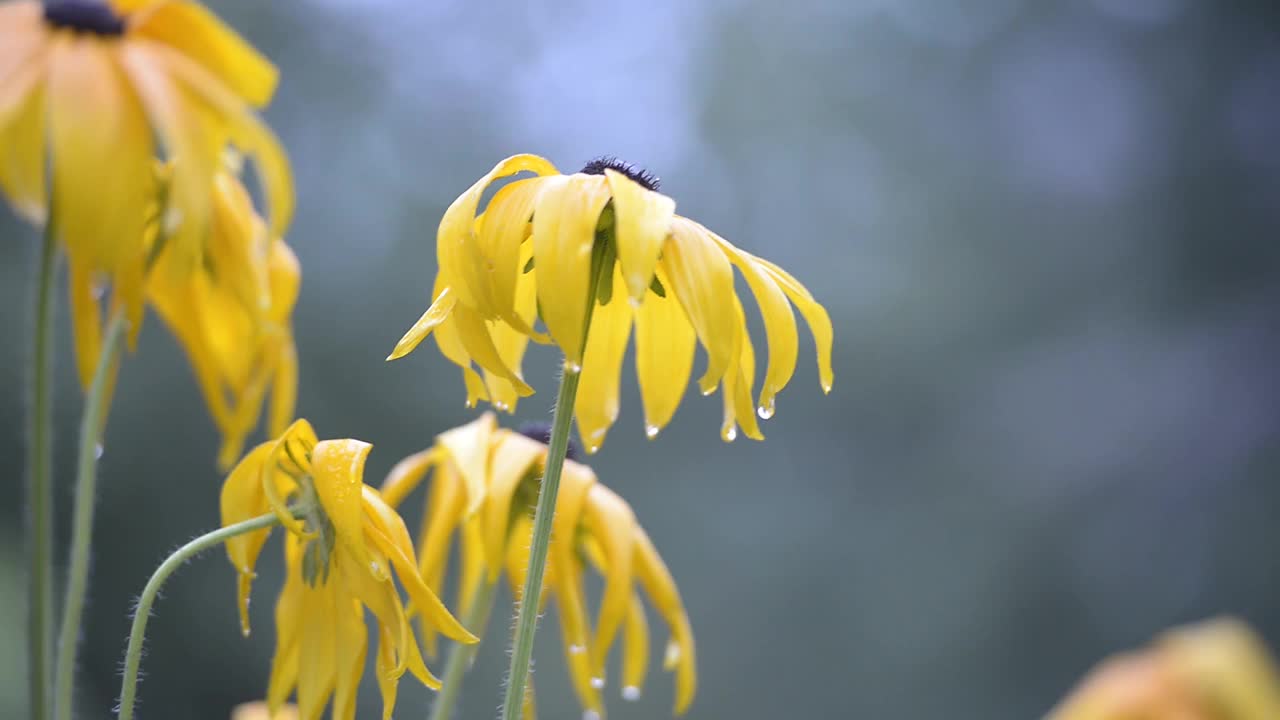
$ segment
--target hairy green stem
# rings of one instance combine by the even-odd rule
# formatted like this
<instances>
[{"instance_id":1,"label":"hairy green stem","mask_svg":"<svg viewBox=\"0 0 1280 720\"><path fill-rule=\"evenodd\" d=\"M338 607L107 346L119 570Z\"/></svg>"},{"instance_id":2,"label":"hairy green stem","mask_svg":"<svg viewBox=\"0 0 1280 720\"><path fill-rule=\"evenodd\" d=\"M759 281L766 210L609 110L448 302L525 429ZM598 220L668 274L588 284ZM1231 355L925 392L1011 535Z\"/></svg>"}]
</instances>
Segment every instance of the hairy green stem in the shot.
<instances>
[{"instance_id":1,"label":"hairy green stem","mask_svg":"<svg viewBox=\"0 0 1280 720\"><path fill-rule=\"evenodd\" d=\"M178 568L203 551L221 544L231 538L278 524L280 518L271 513L215 530L194 539L174 551L156 570L148 581L137 603L133 619L126 652L117 720L131 720L136 699L136 689L145 631L155 599L164 583Z\"/></svg>"},{"instance_id":2,"label":"hairy green stem","mask_svg":"<svg viewBox=\"0 0 1280 720\"><path fill-rule=\"evenodd\" d=\"M521 595L512 645L511 660L501 716L502 720L521 720L538 617L539 603L543 585L554 513L563 464L567 453L581 368L572 366L566 361L556 402L544 473L534 515L527 574ZM594 251L587 297L587 309L582 342L584 354L598 291L605 273L613 273L613 262L608 260L609 238L598 237Z\"/></svg>"},{"instance_id":3,"label":"hairy green stem","mask_svg":"<svg viewBox=\"0 0 1280 720\"><path fill-rule=\"evenodd\" d=\"M58 638L56 672L54 679L54 709L57 720L72 720L75 663L88 581L96 488L97 463L109 396L112 390L114 367L127 323L121 310L112 313L82 413L79 442L70 555L62 618Z\"/></svg>"},{"instance_id":4,"label":"hairy green stem","mask_svg":"<svg viewBox=\"0 0 1280 720\"><path fill-rule=\"evenodd\" d=\"M53 636L52 614L54 610L52 556L53 534L52 437L53 328L55 309L54 293L56 288L57 244L52 222L45 222L36 283L35 313L32 343L31 378L32 395L28 419L30 444L27 462L30 485L27 504L30 560L28 598L29 626L29 674L30 712L33 720L48 720L51 716L49 680L52 676Z\"/></svg>"},{"instance_id":5,"label":"hairy green stem","mask_svg":"<svg viewBox=\"0 0 1280 720\"><path fill-rule=\"evenodd\" d=\"M449 720L461 691L464 675L469 669L479 648L479 643L471 644L454 643L450 651L440 689L429 713L428 720ZM497 582L489 582L487 578L483 578L467 613L462 619L462 624L477 637L483 638L493 606Z\"/></svg>"}]
</instances>

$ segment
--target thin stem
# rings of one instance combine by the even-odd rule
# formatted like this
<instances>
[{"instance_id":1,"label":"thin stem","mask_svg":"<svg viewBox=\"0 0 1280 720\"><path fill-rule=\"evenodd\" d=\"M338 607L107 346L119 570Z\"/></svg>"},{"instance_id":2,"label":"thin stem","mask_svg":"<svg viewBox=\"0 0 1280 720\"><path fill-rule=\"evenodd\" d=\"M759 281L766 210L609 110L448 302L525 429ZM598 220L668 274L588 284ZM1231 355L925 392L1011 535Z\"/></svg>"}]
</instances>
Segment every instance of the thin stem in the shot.
<instances>
[{"instance_id":1,"label":"thin stem","mask_svg":"<svg viewBox=\"0 0 1280 720\"><path fill-rule=\"evenodd\" d=\"M29 408L30 448L28 459L30 484L28 505L30 538L29 633L29 656L30 708L32 720L47 720L51 716L49 679L52 674L53 640L52 612L54 608L52 575L53 515L51 468L52 464L52 406L54 297L56 274L57 244L52 222L47 221L44 228L37 279L31 374L33 394Z\"/></svg>"},{"instance_id":2,"label":"thin stem","mask_svg":"<svg viewBox=\"0 0 1280 720\"><path fill-rule=\"evenodd\" d=\"M54 680L54 709L57 720L70 720L72 714L75 661L88 582L90 545L92 538L97 462L107 406L113 382L113 369L127 323L123 311L112 313L85 403L81 420L70 556L63 612L58 640L56 674Z\"/></svg>"},{"instance_id":3,"label":"thin stem","mask_svg":"<svg viewBox=\"0 0 1280 720\"><path fill-rule=\"evenodd\" d=\"M118 720L131 720L136 698L136 689L145 631L156 596L171 574L188 561L203 551L223 543L231 538L278 524L280 518L271 513L212 531L194 539L174 551L155 571L147 583L137 603L126 652L118 715Z\"/></svg>"},{"instance_id":4,"label":"thin stem","mask_svg":"<svg viewBox=\"0 0 1280 720\"><path fill-rule=\"evenodd\" d=\"M440 690L428 716L428 720L449 720L461 691L462 683L465 674L472 664L480 644L454 643L450 650ZM483 578L474 597L470 608L462 620L463 625L478 637L483 638L493 606L496 584Z\"/></svg>"},{"instance_id":5,"label":"thin stem","mask_svg":"<svg viewBox=\"0 0 1280 720\"><path fill-rule=\"evenodd\" d=\"M556 402L543 479L535 510L527 573L519 605L511 654L511 660L501 718L505 720L521 720L531 659L554 514L563 464L567 453L581 368L571 368L566 361ZM598 238L587 295L587 311L584 325L583 344L585 348L600 282L604 274L613 272L613 263L604 261L605 253Z\"/></svg>"}]
</instances>

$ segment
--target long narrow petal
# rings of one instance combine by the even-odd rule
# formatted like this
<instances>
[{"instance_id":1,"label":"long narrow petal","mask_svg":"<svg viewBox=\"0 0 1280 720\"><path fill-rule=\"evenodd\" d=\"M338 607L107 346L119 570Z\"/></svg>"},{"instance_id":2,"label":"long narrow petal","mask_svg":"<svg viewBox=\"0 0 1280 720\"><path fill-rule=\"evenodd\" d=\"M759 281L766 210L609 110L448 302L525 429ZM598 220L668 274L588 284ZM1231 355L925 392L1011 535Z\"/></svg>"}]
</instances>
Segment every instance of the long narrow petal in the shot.
<instances>
[{"instance_id":1,"label":"long narrow petal","mask_svg":"<svg viewBox=\"0 0 1280 720\"><path fill-rule=\"evenodd\" d=\"M494 180L521 172L533 172L539 175L554 175L558 172L551 163L538 156L525 154L509 157L500 162L454 201L444 214L437 232L437 261L440 275L454 284L463 303L478 311L486 318L498 317L497 309L489 291L490 285L484 274L488 272L476 244L475 231L475 219L479 202L485 190Z\"/></svg>"},{"instance_id":2,"label":"long narrow petal","mask_svg":"<svg viewBox=\"0 0 1280 720\"><path fill-rule=\"evenodd\" d=\"M587 340L579 389L575 404L575 416L584 448L589 455L595 453L603 443L607 432L619 416L619 392L621 369L631 331L633 308L616 293L607 305L596 305ZM615 270L615 287L621 287L620 272Z\"/></svg>"},{"instance_id":3,"label":"long narrow petal","mask_svg":"<svg viewBox=\"0 0 1280 720\"><path fill-rule=\"evenodd\" d=\"M311 452L311 472L313 483L324 511L333 525L339 543L344 543L364 568L370 561L364 540L363 497L363 474L365 462L372 447L369 443L351 439L319 441Z\"/></svg>"},{"instance_id":4,"label":"long narrow petal","mask_svg":"<svg viewBox=\"0 0 1280 720\"><path fill-rule=\"evenodd\" d=\"M484 413L480 418L466 425L441 433L437 439L438 443L447 450L450 458L462 477L467 491L467 516L473 514L485 500L489 473L491 439L496 427L496 417L491 413Z\"/></svg>"},{"instance_id":5,"label":"long narrow petal","mask_svg":"<svg viewBox=\"0 0 1280 720\"><path fill-rule=\"evenodd\" d=\"M338 598L333 626L338 663L332 702L332 720L355 720L357 693L366 662L368 635L362 608L353 598Z\"/></svg>"},{"instance_id":6,"label":"long narrow petal","mask_svg":"<svg viewBox=\"0 0 1280 720\"><path fill-rule=\"evenodd\" d=\"M644 409L647 436L654 437L670 420L686 392L693 365L696 334L684 310L675 298L649 294L635 313L636 339L636 368ZM659 272L659 278L667 285L664 274Z\"/></svg>"},{"instance_id":7,"label":"long narrow petal","mask_svg":"<svg viewBox=\"0 0 1280 720\"><path fill-rule=\"evenodd\" d=\"M740 328L740 348L725 377L722 387L724 410L721 434L725 441L735 440L737 425L741 425L745 435L753 440L764 440L752 408L752 386L755 369L755 359L753 345L746 325L745 314L739 300L735 296L733 304Z\"/></svg>"},{"instance_id":8,"label":"long narrow petal","mask_svg":"<svg viewBox=\"0 0 1280 720\"><path fill-rule=\"evenodd\" d=\"M575 175L546 179L534 213L532 239L536 266L539 272L537 290L542 319L551 335L564 353L569 365L581 365L595 231L600 215L610 198L607 184L601 176Z\"/></svg>"},{"instance_id":9,"label":"long narrow petal","mask_svg":"<svg viewBox=\"0 0 1280 720\"><path fill-rule=\"evenodd\" d=\"M263 443L250 451L231 472L223 484L220 496L221 520L224 527L265 514L268 508L261 480L263 465L271 453L273 443ZM229 538L225 544L229 558L238 575L238 603L242 631L246 636L250 630L248 614L248 600L257 558L270 533L270 527Z\"/></svg>"},{"instance_id":10,"label":"long narrow petal","mask_svg":"<svg viewBox=\"0 0 1280 720\"><path fill-rule=\"evenodd\" d=\"M336 646L333 628L325 624L314 622L304 622L300 630L299 652L300 656L297 691L299 710L304 720L319 720L335 685L337 672ZM334 614L334 593L329 586L313 588L303 588L302 613L303 618L332 618Z\"/></svg>"},{"instance_id":11,"label":"long narrow petal","mask_svg":"<svg viewBox=\"0 0 1280 720\"><path fill-rule=\"evenodd\" d=\"M490 583L496 580L502 568L511 516L513 496L522 481L538 468L547 453L546 446L517 433L500 432L493 446L488 496L483 508L485 563L488 569ZM515 508L516 512L527 513L528 508Z\"/></svg>"},{"instance_id":12,"label":"long narrow petal","mask_svg":"<svg viewBox=\"0 0 1280 720\"><path fill-rule=\"evenodd\" d=\"M152 9L140 13L130 27L131 34L151 38L171 46L189 57L213 74L231 90L255 106L262 107L270 100L278 81L278 72L271 63L205 7L187 0L179 0L155 4Z\"/></svg>"},{"instance_id":13,"label":"long narrow petal","mask_svg":"<svg viewBox=\"0 0 1280 720\"><path fill-rule=\"evenodd\" d=\"M601 545L606 561L604 568L605 586L597 621L591 655L593 677L604 677L606 659L615 637L628 612L634 579L632 575L633 545L636 522L630 507L617 494L597 483L591 489L583 509L583 522L591 534Z\"/></svg>"},{"instance_id":14,"label":"long narrow petal","mask_svg":"<svg viewBox=\"0 0 1280 720\"><path fill-rule=\"evenodd\" d=\"M537 315L536 282L536 268L518 275L516 281L513 318L487 322L489 333L500 356L506 366L520 373L524 354L530 339L542 335L531 330ZM509 381L486 370L484 374L492 402L497 409L507 412L514 412L520 396L515 386ZM522 266L532 258L532 248L529 242L520 247Z\"/></svg>"},{"instance_id":15,"label":"long narrow petal","mask_svg":"<svg viewBox=\"0 0 1280 720\"><path fill-rule=\"evenodd\" d=\"M450 287L446 287L438 293L429 307L408 331L400 339L387 359L389 361L398 359L410 353L436 328L451 314L457 301L457 296Z\"/></svg>"},{"instance_id":16,"label":"long narrow petal","mask_svg":"<svg viewBox=\"0 0 1280 720\"><path fill-rule=\"evenodd\" d=\"M682 715L692 701L696 688L696 664L694 643L687 616L672 576L642 527L637 526L635 536L635 571L641 585L671 629L672 641L668 646L664 664L667 669L675 669L677 686L675 712Z\"/></svg>"},{"instance_id":17,"label":"long narrow petal","mask_svg":"<svg viewBox=\"0 0 1280 720\"><path fill-rule=\"evenodd\" d=\"M87 390L92 380L101 350L102 340L102 312L95 285L93 271L84 260L74 258L69 262L68 285L77 369L82 389Z\"/></svg>"},{"instance_id":18,"label":"long narrow petal","mask_svg":"<svg viewBox=\"0 0 1280 720\"><path fill-rule=\"evenodd\" d=\"M286 570L285 583L275 605L276 638L267 690L267 703L274 713L284 703L297 685L299 666L299 648L301 627L304 623L302 612L303 594L305 583L300 572L301 543L295 536L287 535L285 539Z\"/></svg>"},{"instance_id":19,"label":"long narrow petal","mask_svg":"<svg viewBox=\"0 0 1280 720\"><path fill-rule=\"evenodd\" d=\"M809 326L815 341L820 383L824 393L829 393L833 384L833 373L831 361L833 341L833 330L830 318L824 307L816 301L806 288L796 279L780 267L762 258L755 258L775 279L800 312Z\"/></svg>"},{"instance_id":20,"label":"long narrow petal","mask_svg":"<svg viewBox=\"0 0 1280 720\"><path fill-rule=\"evenodd\" d=\"M522 316L517 307L518 284L527 274L522 271L533 251L523 243L530 233L530 223L536 201L544 183L540 178L528 178L513 182L499 189L487 206L476 237L478 252L488 270L487 279L497 316L510 324L523 335L533 335L531 318Z\"/></svg>"},{"instance_id":21,"label":"long narrow petal","mask_svg":"<svg viewBox=\"0 0 1280 720\"><path fill-rule=\"evenodd\" d=\"M644 607L639 594L633 591L623 629L624 654L622 668L622 694L624 699L637 700L643 688L648 669L649 649L649 630Z\"/></svg>"},{"instance_id":22,"label":"long narrow petal","mask_svg":"<svg viewBox=\"0 0 1280 720\"><path fill-rule=\"evenodd\" d=\"M674 292L708 354L708 368L698 382L704 395L711 393L727 371L739 346L739 327L730 298L735 296L732 265L710 238L705 229L693 222L677 216L660 262L669 281L668 293Z\"/></svg>"},{"instance_id":23,"label":"long narrow petal","mask_svg":"<svg viewBox=\"0 0 1280 720\"><path fill-rule=\"evenodd\" d=\"M675 201L662 194L649 190L622 174L607 168L605 174L612 194L616 226L615 234L619 264L629 297L637 303L643 300L650 286L665 241L670 232L675 208Z\"/></svg>"},{"instance_id":24,"label":"long narrow petal","mask_svg":"<svg viewBox=\"0 0 1280 720\"><path fill-rule=\"evenodd\" d=\"M459 337L468 354L484 369L511 383L518 395L523 396L532 395L534 391L521 377L519 368L513 369L509 368L495 345L487 324L480 314L459 303L455 308L452 317L458 331Z\"/></svg>"},{"instance_id":25,"label":"long narrow petal","mask_svg":"<svg viewBox=\"0 0 1280 720\"><path fill-rule=\"evenodd\" d=\"M298 356L291 328L285 328L283 337L278 341L267 427L268 435L275 436L282 432L295 417L298 382Z\"/></svg>"},{"instance_id":26,"label":"long narrow petal","mask_svg":"<svg viewBox=\"0 0 1280 720\"><path fill-rule=\"evenodd\" d=\"M46 220L46 124L47 112L46 93L42 83L47 72L48 49L43 45L19 56L22 63L7 74L3 66L4 60L0 59L0 187L17 213L29 222L41 224ZM15 39L15 45L21 41L20 37ZM2 53L12 49L7 46Z\"/></svg>"},{"instance_id":27,"label":"long narrow petal","mask_svg":"<svg viewBox=\"0 0 1280 720\"><path fill-rule=\"evenodd\" d=\"M406 496L415 489L441 456L440 451L433 446L403 459L393 466L384 480L379 491L387 505L397 509Z\"/></svg>"},{"instance_id":28,"label":"long narrow petal","mask_svg":"<svg viewBox=\"0 0 1280 720\"><path fill-rule=\"evenodd\" d=\"M602 712L602 699L597 685L601 684L592 673L589 646L589 631L584 596L580 582L581 566L571 552L557 551L553 548L557 570L555 592L556 601L560 610L560 624L567 665L574 691L583 707L589 711Z\"/></svg>"}]
</instances>

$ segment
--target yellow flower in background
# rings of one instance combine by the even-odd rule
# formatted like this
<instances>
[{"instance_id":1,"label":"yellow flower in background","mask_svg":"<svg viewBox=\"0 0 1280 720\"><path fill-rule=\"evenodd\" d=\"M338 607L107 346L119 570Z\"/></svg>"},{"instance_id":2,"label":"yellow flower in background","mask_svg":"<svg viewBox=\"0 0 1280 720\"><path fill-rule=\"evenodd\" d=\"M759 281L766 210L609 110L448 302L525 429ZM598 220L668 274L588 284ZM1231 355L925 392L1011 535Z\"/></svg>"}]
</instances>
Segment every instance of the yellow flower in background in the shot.
<instances>
[{"instance_id":1,"label":"yellow flower in background","mask_svg":"<svg viewBox=\"0 0 1280 720\"><path fill-rule=\"evenodd\" d=\"M269 708L267 703L262 701L245 703L233 708L230 720L299 720L298 708L292 705L285 705L272 712Z\"/></svg>"},{"instance_id":2,"label":"yellow flower in background","mask_svg":"<svg viewBox=\"0 0 1280 720\"><path fill-rule=\"evenodd\" d=\"M0 5L0 188L20 215L37 224L49 223L68 256L72 273L80 277L104 276L130 312L135 333L141 312L146 223L157 192L152 165L161 153L175 162L163 218L164 234L190 269L198 265L212 212L213 183L228 143L255 158L271 210L272 235L282 236L292 214L293 188L287 160L275 137L253 111L269 102L277 81L276 69L203 6L188 0L52 0L46 3L21 0Z\"/></svg>"},{"instance_id":3,"label":"yellow flower in background","mask_svg":"<svg viewBox=\"0 0 1280 720\"><path fill-rule=\"evenodd\" d=\"M535 155L518 155L502 161L451 204L439 225L437 240L438 273L431 306L397 344L389 359L402 358L433 332L443 354L463 369L469 404L488 399L499 409L513 409L518 398L532 393L520 370L527 340L548 341L533 325L540 318L552 339L566 354L567 371L582 373L574 412L588 453L598 449L618 414L619 371L634 324L638 373L648 435L653 438L674 414L691 376L695 346L699 341L708 355L707 368L697 383L704 395L720 387L724 398L723 439L734 440L739 425L748 437L762 439L755 415L768 419L775 411L775 398L791 378L797 361L798 335L792 305L801 312L815 337L821 387L831 390L832 325L826 311L798 281L776 265L741 250L698 223L675 214L675 201L657 192L657 181L651 175L611 158L594 161L575 174L562 176L550 162ZM752 399L756 358L733 275L737 267L761 310L768 343L768 362L758 399ZM478 216L481 197L492 182L524 171L537 175L502 185ZM588 295L594 268L603 267L587 333Z\"/></svg>"},{"instance_id":4,"label":"yellow flower in background","mask_svg":"<svg viewBox=\"0 0 1280 720\"><path fill-rule=\"evenodd\" d=\"M1246 624L1230 618L1210 620L1164 633L1147 649L1110 658L1099 665L1061 705L1050 712L1046 720L1269 720L1280 717L1280 669L1258 636Z\"/></svg>"},{"instance_id":5,"label":"yellow flower in background","mask_svg":"<svg viewBox=\"0 0 1280 720\"><path fill-rule=\"evenodd\" d=\"M216 177L211 228L203 263L185 276L168 266L183 259L163 249L157 270L149 277L146 297L180 342L190 361L215 424L224 438L218 461L224 471L240 457L246 437L255 428L270 386L267 434L273 437L280 435L294 416L299 368L290 319L300 288L300 270L297 258L281 238L271 236L267 225L256 213L248 193L232 171L223 171Z\"/></svg>"},{"instance_id":6,"label":"yellow flower in background","mask_svg":"<svg viewBox=\"0 0 1280 720\"><path fill-rule=\"evenodd\" d=\"M429 687L439 688L439 682L426 667L391 570L412 601L413 607L449 638L469 643L477 641L449 612L420 576L412 542L401 517L363 480L364 464L371 445L350 439L320 441L307 421L299 419L274 441L257 446L231 471L222 488L221 508L224 527L274 510L285 529L286 580L275 610L277 637L267 695L268 706L275 712L295 690L301 718L318 719L332 696L332 717L338 720L354 718L356 695L365 662L367 642L364 608L368 608L377 620L379 640L375 666L386 719L392 716L400 677L407 671ZM265 528L227 541L228 556L239 574L238 601L243 633L249 634L248 601L256 560L271 531ZM302 516L297 520L287 503L295 503Z\"/></svg>"},{"instance_id":7,"label":"yellow flower in background","mask_svg":"<svg viewBox=\"0 0 1280 720\"><path fill-rule=\"evenodd\" d=\"M648 628L637 582L669 626L672 634L664 655L664 668L676 673L675 713L683 713L692 701L696 689L695 650L690 624L672 576L627 503L599 482L589 467L569 459L565 463L555 513L543 601L553 595L558 606L565 653L576 693L585 710L603 716L602 692L607 656L619 631L623 635L622 696L631 701L639 698L648 667ZM498 427L493 413L486 413L476 421L441 434L433 447L407 458L394 467L381 488L383 498L394 508L434 470L422 530L418 540L421 575L433 589L442 587L453 534L459 533L461 550L459 612L467 613L482 582L496 582L504 571L517 599L524 582L532 520L528 511L535 501L547 449L545 428L525 431L534 437ZM588 618L583 587L584 564L589 564L604 577L604 591L594 628ZM423 618L424 640L431 651L435 645L434 619Z\"/></svg>"}]
</instances>

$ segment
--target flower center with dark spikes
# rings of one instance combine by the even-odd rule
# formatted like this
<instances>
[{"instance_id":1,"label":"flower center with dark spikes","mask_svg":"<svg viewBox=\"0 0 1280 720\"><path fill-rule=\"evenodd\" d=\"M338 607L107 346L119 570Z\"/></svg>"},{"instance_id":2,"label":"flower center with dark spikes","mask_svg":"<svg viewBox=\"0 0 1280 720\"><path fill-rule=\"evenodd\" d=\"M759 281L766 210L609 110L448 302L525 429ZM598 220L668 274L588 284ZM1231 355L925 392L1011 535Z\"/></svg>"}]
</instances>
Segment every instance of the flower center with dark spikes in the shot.
<instances>
[{"instance_id":1,"label":"flower center with dark spikes","mask_svg":"<svg viewBox=\"0 0 1280 720\"><path fill-rule=\"evenodd\" d=\"M520 434L545 445L549 445L552 428L549 423L541 422L529 422L521 426L518 431ZM577 460L579 453L577 444L571 437L568 442L566 458L570 460Z\"/></svg>"},{"instance_id":2,"label":"flower center with dark spikes","mask_svg":"<svg viewBox=\"0 0 1280 720\"><path fill-rule=\"evenodd\" d=\"M108 4L101 0L57 0L44 5L44 20L53 27L103 36L119 36L125 33L125 20L116 14Z\"/></svg>"},{"instance_id":3,"label":"flower center with dark spikes","mask_svg":"<svg viewBox=\"0 0 1280 720\"><path fill-rule=\"evenodd\" d=\"M611 169L624 175L651 191L658 191L661 182L658 177L645 169L620 159L615 156L602 156L588 162L579 172L587 174L603 175L606 169Z\"/></svg>"}]
</instances>

